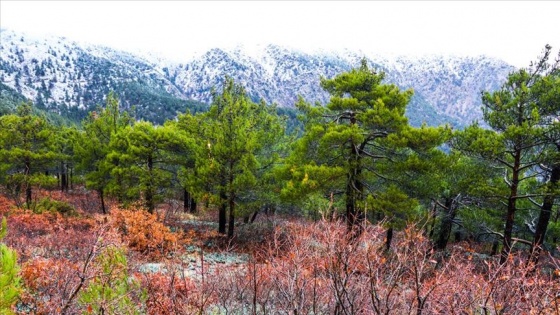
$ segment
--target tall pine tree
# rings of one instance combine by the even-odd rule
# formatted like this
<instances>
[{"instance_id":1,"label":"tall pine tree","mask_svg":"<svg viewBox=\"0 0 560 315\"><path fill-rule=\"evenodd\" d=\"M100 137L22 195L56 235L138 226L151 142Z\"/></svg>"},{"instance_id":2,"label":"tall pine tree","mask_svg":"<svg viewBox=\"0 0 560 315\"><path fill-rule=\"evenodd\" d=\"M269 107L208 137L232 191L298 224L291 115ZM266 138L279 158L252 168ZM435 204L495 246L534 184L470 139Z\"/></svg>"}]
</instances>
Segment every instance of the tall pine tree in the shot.
<instances>
[{"instance_id":1,"label":"tall pine tree","mask_svg":"<svg viewBox=\"0 0 560 315\"><path fill-rule=\"evenodd\" d=\"M331 96L329 103L324 106L312 106L301 99L297 105L298 109L302 112L305 126L304 134L297 144L292 161L288 168L292 177L283 193L302 193L321 190L326 198L344 195L345 214L349 230L361 227L365 217L364 209L366 197L374 188L373 180L380 177L378 164L386 161L393 151L392 144L387 141L390 136L400 133L408 128L408 121L404 114L412 94L412 90L402 91L396 86L391 84L383 84L384 73L378 73L369 69L364 58L360 67L338 75L332 79L321 79L321 85Z\"/></svg>"},{"instance_id":2,"label":"tall pine tree","mask_svg":"<svg viewBox=\"0 0 560 315\"><path fill-rule=\"evenodd\" d=\"M18 195L20 190L25 190L25 200L27 207L30 207L32 200L32 186L44 184L53 178L44 175L49 165L58 155L52 150L53 138L53 129L43 117L36 116L32 112L32 103L22 103L17 109L17 114L0 116L0 167L1 177L8 186L13 187L13 191Z\"/></svg>"},{"instance_id":3,"label":"tall pine tree","mask_svg":"<svg viewBox=\"0 0 560 315\"><path fill-rule=\"evenodd\" d=\"M115 94L112 92L107 95L105 108L100 108L96 111L92 112L89 116L83 123L84 130L75 141L76 145L74 149L77 162L77 169L85 173L86 187L94 190L98 192L100 200L102 213L106 213L105 199L109 186L113 182L113 192L117 191L120 193L122 185L122 179L117 176L117 178L113 178L111 173L114 168L118 166L118 159L109 161L108 156L111 151L111 140L115 137L118 132L131 124L131 119L126 112L120 112L119 102Z\"/></svg>"},{"instance_id":4,"label":"tall pine tree","mask_svg":"<svg viewBox=\"0 0 560 315\"><path fill-rule=\"evenodd\" d=\"M463 150L474 154L492 163L503 170L503 194L497 194L502 200L504 217L504 229L502 234L503 246L499 263L506 263L513 245L513 235L516 224L516 214L528 204L538 198L543 198L546 194L535 186L532 182L542 183L543 171L540 167L544 161L545 148L552 142L545 137L551 125L543 124L543 118L552 116L554 111L559 112L552 106L542 106L543 93L548 90L542 88L543 83L547 76L548 62L551 47L547 46L545 53L535 65L510 73L507 80L499 90L494 92L484 92L482 96L483 106L483 117L492 130L484 130L476 124L466 128L459 138L457 145ZM524 206L520 207L521 202Z\"/></svg>"},{"instance_id":5,"label":"tall pine tree","mask_svg":"<svg viewBox=\"0 0 560 315\"><path fill-rule=\"evenodd\" d=\"M268 168L276 158L274 148L283 135L283 129L274 107L268 106L264 103L256 103L251 100L242 86L234 83L233 79L227 77L221 92L214 92L213 101L208 112L195 115L187 114L179 118L179 127L186 131L197 144L194 169L188 174L190 185L199 196L209 196L219 208L219 233L226 233L226 221L228 225L227 234L230 239L234 234L235 217L242 211L248 209L248 204L255 200L252 196L259 188L259 179L263 174L263 169Z\"/></svg>"}]
</instances>

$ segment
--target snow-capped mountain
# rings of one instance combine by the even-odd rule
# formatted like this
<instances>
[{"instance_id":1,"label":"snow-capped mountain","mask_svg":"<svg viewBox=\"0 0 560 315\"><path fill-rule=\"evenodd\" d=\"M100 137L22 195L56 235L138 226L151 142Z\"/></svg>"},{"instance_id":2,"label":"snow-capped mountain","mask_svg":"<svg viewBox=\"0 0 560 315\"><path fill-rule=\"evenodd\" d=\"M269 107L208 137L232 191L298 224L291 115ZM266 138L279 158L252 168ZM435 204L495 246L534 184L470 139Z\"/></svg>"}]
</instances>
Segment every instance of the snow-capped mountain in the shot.
<instances>
[{"instance_id":1,"label":"snow-capped mountain","mask_svg":"<svg viewBox=\"0 0 560 315\"><path fill-rule=\"evenodd\" d=\"M187 100L180 89L175 86L165 75L162 68L148 60L126 52L118 51L105 47L82 44L60 37L35 38L8 30L0 30L0 81L6 86L15 90L34 102L38 108L76 118L83 118L88 111L103 103L106 95L111 91L115 91L119 96L124 106L129 108L134 106L136 115L153 121L162 122L166 119L174 117L188 107L199 108L201 104Z\"/></svg>"},{"instance_id":2,"label":"snow-capped mountain","mask_svg":"<svg viewBox=\"0 0 560 315\"><path fill-rule=\"evenodd\" d=\"M500 87L513 67L501 61L481 56L477 57L444 57L438 56L419 58L411 58L396 56L391 58L348 51L333 53L312 54L291 50L277 46L270 45L263 48L260 54L249 55L242 50L227 51L220 49L212 49L202 56L185 64L170 66L169 70L172 75L172 82L183 90L188 97L207 102L211 101L210 88L220 83L226 74L244 84L248 92L256 98L263 98L269 103L276 103L282 106L293 106L299 95L312 102L318 101L323 104L328 101L328 94L324 92L320 86L320 77L331 78L337 74L359 66L361 59L365 57L373 68L386 72L386 81L395 84L404 89L412 88L416 93L408 109L408 113L413 123L419 124L423 121L430 123L454 122L460 125L469 123L473 120L481 118L481 105L480 92L494 90Z\"/></svg>"},{"instance_id":3,"label":"snow-capped mountain","mask_svg":"<svg viewBox=\"0 0 560 315\"><path fill-rule=\"evenodd\" d=\"M389 57L349 51L309 53L272 45L249 50L242 47L228 50L216 48L180 64L172 63L160 58L142 57L108 48L77 43L64 38L34 38L8 30L2 30L0 48L0 78L2 83L16 90L40 106L63 113L62 108L72 109L81 108L85 110L103 102L103 98L111 89L116 92L125 106L135 105L139 116L156 121L172 118L176 113L201 105L190 100L207 103L211 102L211 89L220 85L226 75L245 86L246 90L255 100L260 99L285 107L293 107L299 95L311 102L327 103L328 95L320 88L320 77L331 78L340 73L360 65L360 60L365 57L373 68L386 73L386 82L394 83L403 89L414 88L415 95L407 111L412 124L418 125L424 121L430 124L450 122L456 125L463 125L481 117L480 91L495 90L502 84L513 67L501 61L484 57L437 57L411 58L395 56Z\"/></svg>"}]
</instances>

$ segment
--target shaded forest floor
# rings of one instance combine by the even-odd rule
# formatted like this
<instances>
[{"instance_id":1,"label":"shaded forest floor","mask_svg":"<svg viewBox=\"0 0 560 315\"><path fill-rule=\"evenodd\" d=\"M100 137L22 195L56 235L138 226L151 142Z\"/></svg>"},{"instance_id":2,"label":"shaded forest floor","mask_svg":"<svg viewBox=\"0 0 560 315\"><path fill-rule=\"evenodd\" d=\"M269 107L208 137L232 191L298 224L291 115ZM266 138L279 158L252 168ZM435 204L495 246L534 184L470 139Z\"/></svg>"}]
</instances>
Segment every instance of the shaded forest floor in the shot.
<instances>
[{"instance_id":1,"label":"shaded forest floor","mask_svg":"<svg viewBox=\"0 0 560 315\"><path fill-rule=\"evenodd\" d=\"M528 267L523 253L513 255L507 265L499 265L496 257L485 255L483 245L465 242L451 244L445 252L433 252L431 243L417 227L411 226L396 234L391 251L384 250L384 227L377 225L367 226L360 237L348 239L344 223L323 221L311 222L303 219L260 215L254 223L236 225L236 238L229 240L216 232L217 213L211 210L195 214L185 213L179 201L170 201L159 207L157 214L151 215L135 206L122 210L113 202L109 204L110 214L101 215L97 195L82 189L71 192L39 191L35 196L34 211L18 208L15 201L0 193L0 214L8 218L8 235L3 241L18 253L23 292L13 310L19 314L131 313L150 314L472 314L560 314L560 260L544 253L537 268ZM110 248L119 248L126 256L124 268L106 268L105 261L113 262ZM123 283L118 280L123 276L127 280ZM91 292L106 292L97 295Z\"/></svg>"}]
</instances>

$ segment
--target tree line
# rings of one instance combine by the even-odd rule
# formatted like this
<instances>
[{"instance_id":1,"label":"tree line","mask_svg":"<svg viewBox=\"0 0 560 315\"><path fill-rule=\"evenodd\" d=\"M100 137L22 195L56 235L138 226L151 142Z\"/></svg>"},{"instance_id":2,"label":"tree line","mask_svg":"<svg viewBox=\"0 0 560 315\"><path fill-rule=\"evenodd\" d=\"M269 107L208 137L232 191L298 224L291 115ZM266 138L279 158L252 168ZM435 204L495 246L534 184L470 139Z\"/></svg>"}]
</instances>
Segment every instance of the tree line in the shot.
<instances>
[{"instance_id":1,"label":"tree line","mask_svg":"<svg viewBox=\"0 0 560 315\"><path fill-rule=\"evenodd\" d=\"M296 105L300 124L287 129L289 117L273 105L253 101L244 88L228 77L213 93L213 100L207 112L187 112L160 125L135 120L127 111L123 111L115 94L109 93L103 106L91 112L79 127L55 126L44 117L33 113L33 104L21 103L16 113L0 116L0 179L5 191L27 207L33 207L33 187L54 187L67 191L79 183L98 194L101 212L108 213L106 201L109 196L125 206L139 201L150 214L168 198L183 199L185 211L213 207L218 210L219 232L234 238L236 219L251 221L261 211L282 211L314 218L344 218L350 238L359 235L367 223L381 223L386 227L385 246L390 249L394 232L414 222L423 227L436 250L444 250L450 240L471 239L492 244L492 254L500 253L501 263L506 263L513 246L527 246L531 261L536 262L542 248L552 249L560 243L560 211L557 204L560 172L560 79L557 60L550 61L551 49L548 45L537 63L511 73L499 90L482 92L483 123L475 122L463 130L453 130L449 125L412 127L404 114L413 92L384 82L384 73L369 68L365 60L356 68L329 79L321 78L321 86L332 96L327 104L311 104L301 97Z\"/></svg>"}]
</instances>

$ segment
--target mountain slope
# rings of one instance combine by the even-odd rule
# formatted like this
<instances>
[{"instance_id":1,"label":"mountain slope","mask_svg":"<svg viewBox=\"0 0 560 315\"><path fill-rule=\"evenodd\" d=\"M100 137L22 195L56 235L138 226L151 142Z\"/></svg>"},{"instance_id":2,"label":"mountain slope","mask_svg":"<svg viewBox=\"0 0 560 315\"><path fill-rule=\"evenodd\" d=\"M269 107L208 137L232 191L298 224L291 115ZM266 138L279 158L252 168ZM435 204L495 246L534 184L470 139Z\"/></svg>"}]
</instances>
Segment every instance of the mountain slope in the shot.
<instances>
[{"instance_id":1,"label":"mountain slope","mask_svg":"<svg viewBox=\"0 0 560 315\"><path fill-rule=\"evenodd\" d=\"M99 104L103 104L103 98L111 90L115 90L125 108L134 107L136 116L160 123L188 109L195 111L204 110L204 103L210 103L212 89L220 85L226 75L245 86L249 94L255 99L277 104L281 107L293 107L299 95L311 102L327 103L329 95L320 88L320 77L331 78L358 65L364 56L373 68L386 73L386 82L393 83L404 89L413 88L415 94L407 110L407 115L414 126L424 122L433 125L449 122L457 126L463 126L481 117L480 91L497 89L513 68L501 61L487 58L433 57L425 58L387 57L350 51L311 53L292 50L273 45L263 46L255 50L239 48L228 50L216 48L181 64L142 57L108 48L81 44L62 38L42 38L36 39L11 31L1 30L2 40L0 50L0 78L2 83L34 101L37 106L58 114L79 117Z\"/></svg>"},{"instance_id":2,"label":"mountain slope","mask_svg":"<svg viewBox=\"0 0 560 315\"><path fill-rule=\"evenodd\" d=\"M116 51L109 48L79 44L64 38L31 38L13 31L1 30L0 65L0 81L34 102L37 107L52 112L78 119L83 118L87 112L104 103L104 97L112 90L118 94L125 109L135 106L135 114L139 117L161 123L166 119L174 118L178 112L184 112L187 107L196 110L203 110L204 104L186 99L178 88L174 86L158 68L146 60L128 53Z\"/></svg>"},{"instance_id":3,"label":"mountain slope","mask_svg":"<svg viewBox=\"0 0 560 315\"><path fill-rule=\"evenodd\" d=\"M413 88L415 95L408 109L408 115L416 126L423 121L433 124L451 122L457 125L464 125L481 117L480 90L496 90L514 68L501 61L484 57L469 58L436 56L428 58L417 58L395 57L391 59L352 52L312 54L289 50L270 44L252 55L240 50L230 50L214 49L188 63L170 66L171 81L190 97L207 102L211 99L210 91L211 87L219 84L225 75L232 76L236 81L244 83L249 93L256 98L262 98L268 102L290 107L296 102L299 95L312 102L327 103L328 95L320 88L319 77L332 78L337 74L358 66L364 56L373 67L386 73L386 81L395 84L404 89Z\"/></svg>"}]
</instances>

